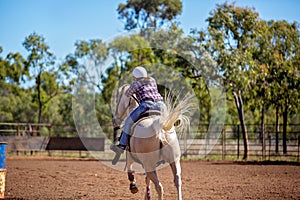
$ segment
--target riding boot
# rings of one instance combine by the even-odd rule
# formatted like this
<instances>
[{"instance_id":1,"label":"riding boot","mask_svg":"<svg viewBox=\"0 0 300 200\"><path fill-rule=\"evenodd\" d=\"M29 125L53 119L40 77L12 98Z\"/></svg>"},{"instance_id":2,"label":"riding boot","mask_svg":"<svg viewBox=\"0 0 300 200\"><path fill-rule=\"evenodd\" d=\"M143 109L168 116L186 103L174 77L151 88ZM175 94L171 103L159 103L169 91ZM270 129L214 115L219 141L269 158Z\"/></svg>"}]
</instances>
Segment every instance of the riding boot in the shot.
<instances>
[{"instance_id":1,"label":"riding boot","mask_svg":"<svg viewBox=\"0 0 300 200\"><path fill-rule=\"evenodd\" d=\"M110 149L116 153L115 156L112 161L112 165L116 165L116 164L119 160L121 155L124 151L126 147L125 145L121 145L121 144L116 145L112 144L110 147Z\"/></svg>"},{"instance_id":2,"label":"riding boot","mask_svg":"<svg viewBox=\"0 0 300 200\"><path fill-rule=\"evenodd\" d=\"M117 153L116 154L112 161L112 165L116 165L120 158L121 154Z\"/></svg>"},{"instance_id":3,"label":"riding boot","mask_svg":"<svg viewBox=\"0 0 300 200\"><path fill-rule=\"evenodd\" d=\"M116 154L112 161L112 164L115 165L118 161L121 155L124 151L126 148L128 141L128 135L123 131L122 131L120 139L120 143L118 145L112 144L110 147L110 149L116 153Z\"/></svg>"},{"instance_id":4,"label":"riding boot","mask_svg":"<svg viewBox=\"0 0 300 200\"><path fill-rule=\"evenodd\" d=\"M112 144L110 147L110 149L116 153L122 154L126 148L126 145L118 144L119 145Z\"/></svg>"}]
</instances>

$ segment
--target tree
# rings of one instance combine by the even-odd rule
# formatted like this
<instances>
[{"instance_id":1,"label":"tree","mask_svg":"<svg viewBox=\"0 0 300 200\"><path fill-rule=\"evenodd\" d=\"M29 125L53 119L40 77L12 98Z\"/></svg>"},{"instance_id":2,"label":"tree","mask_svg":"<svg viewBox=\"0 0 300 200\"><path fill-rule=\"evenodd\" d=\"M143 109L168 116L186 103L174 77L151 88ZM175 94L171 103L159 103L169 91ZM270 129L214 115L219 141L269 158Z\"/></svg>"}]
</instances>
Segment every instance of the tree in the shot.
<instances>
[{"instance_id":1,"label":"tree","mask_svg":"<svg viewBox=\"0 0 300 200\"><path fill-rule=\"evenodd\" d=\"M101 83L101 79L103 71L103 65L108 55L108 49L106 45L102 40L98 39L93 39L88 41L77 41L75 44L75 50L74 54L70 54L66 56L65 62L63 63L62 68L66 69L69 73L68 78L76 77L78 84L87 84L91 86L95 86L100 92L102 88Z\"/></svg>"},{"instance_id":2,"label":"tree","mask_svg":"<svg viewBox=\"0 0 300 200\"><path fill-rule=\"evenodd\" d=\"M244 108L243 97L247 97L249 86L249 74L250 70L255 63L252 57L252 53L256 47L255 44L258 30L259 20L258 14L253 9L247 8L235 7L234 4L230 4L224 3L225 4L217 5L216 9L210 13L210 17L207 19L208 23L208 31L207 35L208 41L205 45L207 50L213 55L218 65L220 73L224 75L225 86L227 90L232 92L236 105L242 130L244 142L244 155L243 159L248 159L248 151L249 147L248 142L248 136L244 118Z\"/></svg>"},{"instance_id":3,"label":"tree","mask_svg":"<svg viewBox=\"0 0 300 200\"><path fill-rule=\"evenodd\" d=\"M121 86L123 78L127 72L128 73L135 67L142 64L148 64L152 62L153 56L149 43L145 38L140 36L137 34L133 34L131 35L117 38L110 43L109 44L109 50L111 55L114 60L111 66L107 68L106 73L104 73L108 75L102 77L102 83L104 88L103 93L104 100L109 104L112 94L113 90L119 81L119 86Z\"/></svg>"},{"instance_id":4,"label":"tree","mask_svg":"<svg viewBox=\"0 0 300 200\"><path fill-rule=\"evenodd\" d=\"M268 81L269 77L268 69L270 64L270 59L271 51L270 47L269 39L272 35L270 33L269 28L266 22L262 20L258 26L259 27L257 32L256 43L256 48L253 52L253 58L256 62L251 67L249 74L251 78L250 82L249 93L252 97L252 98L248 100L250 107L253 112L257 109L261 109L261 116L260 120L261 122L260 133L260 137L262 144L262 158L265 159L265 114L271 104L271 98L269 85Z\"/></svg>"},{"instance_id":5,"label":"tree","mask_svg":"<svg viewBox=\"0 0 300 200\"><path fill-rule=\"evenodd\" d=\"M112 116L107 113L108 108L107 105L103 104L103 95L101 94L103 89L103 85L102 83L103 79L104 67L107 61L109 51L107 45L102 40L98 39L93 39L86 41L77 41L75 44L75 53L67 55L64 62L60 67L68 72L65 75L69 80L70 85L74 86L72 92L76 94L73 98L73 105L73 111L79 112L79 115L82 114L80 108L80 104L76 105L77 97L81 95L80 93L85 94L89 97L95 92L95 106L97 117L103 127L106 125L107 115ZM66 109L70 111L72 110L67 104L72 102L71 96L66 95L66 97L62 98L60 104L62 106ZM61 109L59 110L65 122L70 122L68 119L69 113ZM79 127L81 123L77 122ZM83 90L87 90L84 92Z\"/></svg>"},{"instance_id":6,"label":"tree","mask_svg":"<svg viewBox=\"0 0 300 200\"><path fill-rule=\"evenodd\" d=\"M297 88L298 83L297 70L299 54L299 33L296 23L290 24L285 21L274 21L272 20L268 22L264 21L263 20L260 26L261 30L261 34L257 41L257 50L254 54L254 57L258 63L256 68L253 73L257 78L252 80L253 89L263 101L262 110L262 134L264 131L263 121L265 108L271 105L275 106L276 114L276 152L279 153L278 142L279 144L279 113L281 112L284 114L283 119L283 149L286 153L286 138L287 116L287 112L286 108L293 110L297 109L297 101L299 88ZM289 106L285 106L286 102L288 102Z\"/></svg>"},{"instance_id":7,"label":"tree","mask_svg":"<svg viewBox=\"0 0 300 200\"><path fill-rule=\"evenodd\" d=\"M285 21L271 21L267 24L269 24L270 32L272 33L272 37L270 38L271 62L269 70L270 76L269 82L271 87L272 102L275 106L277 110L282 109L283 117L283 153L286 154L287 152L287 134L288 114L297 111L299 103L299 74L300 42L299 38L300 34L299 29L299 25L295 22L291 24Z\"/></svg>"},{"instance_id":8,"label":"tree","mask_svg":"<svg viewBox=\"0 0 300 200\"><path fill-rule=\"evenodd\" d=\"M127 0L127 4L120 4L117 10L119 15L119 19L123 20L125 23L125 27L124 25L125 30L131 30L137 28L144 30L148 28L153 28L156 30L165 24L171 23L177 16L181 14L182 10L182 4L180 0L150 0L146 1L140 0Z\"/></svg>"},{"instance_id":9,"label":"tree","mask_svg":"<svg viewBox=\"0 0 300 200\"><path fill-rule=\"evenodd\" d=\"M45 81L46 80L42 77L45 72L50 72L51 70L50 68L54 66L55 62L55 58L53 54L50 52L50 48L49 47L45 42L45 37L41 36L36 33L33 33L26 37L24 42L23 45L25 48L29 53L29 54L25 63L25 67L29 69L29 77L35 79L35 83L36 93L37 91L36 99L38 106L38 123L42 123L42 114L44 105L49 101L49 97L44 97L42 89L43 85L43 81ZM50 96L51 99L53 97L51 96Z\"/></svg>"},{"instance_id":10,"label":"tree","mask_svg":"<svg viewBox=\"0 0 300 200\"><path fill-rule=\"evenodd\" d=\"M5 59L0 56L0 84L1 88L0 93L0 121L4 122L19 121L27 121L29 117L32 113L30 106L31 99L29 91L20 88L20 85L23 79L24 75L28 74L28 72L24 65L25 60L20 53L9 53ZM0 46L0 53L2 52L2 48Z\"/></svg>"},{"instance_id":11,"label":"tree","mask_svg":"<svg viewBox=\"0 0 300 200\"><path fill-rule=\"evenodd\" d=\"M173 25L170 29L164 30L162 29L153 34L150 41L151 47L153 47L153 51L156 58L156 62L160 63L164 65L170 69L165 71L168 72L173 70L178 72L185 79L184 82L191 87L193 91L196 95L201 105L200 108L201 109L200 113L203 113L197 121L201 121L203 123L208 123L211 109L211 100L209 92L209 79L211 80L212 77L208 77L208 74L212 75L214 70L214 66L209 60L204 48L198 43L196 38L189 36L185 37L182 30L177 27L178 26ZM183 84L174 77L166 81L171 82L177 90L182 90ZM166 74L165 77L170 77L170 74ZM160 70L161 72L165 70Z\"/></svg>"}]
</instances>

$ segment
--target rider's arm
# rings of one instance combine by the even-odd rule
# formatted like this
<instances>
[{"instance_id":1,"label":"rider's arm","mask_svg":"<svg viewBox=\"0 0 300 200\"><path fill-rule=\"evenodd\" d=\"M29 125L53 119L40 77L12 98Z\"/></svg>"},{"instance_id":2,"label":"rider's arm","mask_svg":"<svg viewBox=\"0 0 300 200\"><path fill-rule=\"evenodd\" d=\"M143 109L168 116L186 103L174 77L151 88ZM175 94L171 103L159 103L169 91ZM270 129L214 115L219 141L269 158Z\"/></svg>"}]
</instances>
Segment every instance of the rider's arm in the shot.
<instances>
[{"instance_id":1,"label":"rider's arm","mask_svg":"<svg viewBox=\"0 0 300 200\"><path fill-rule=\"evenodd\" d=\"M127 97L131 97L132 95L136 93L136 92L140 86L139 82L137 81L136 81L132 83L125 93L125 94Z\"/></svg>"}]
</instances>

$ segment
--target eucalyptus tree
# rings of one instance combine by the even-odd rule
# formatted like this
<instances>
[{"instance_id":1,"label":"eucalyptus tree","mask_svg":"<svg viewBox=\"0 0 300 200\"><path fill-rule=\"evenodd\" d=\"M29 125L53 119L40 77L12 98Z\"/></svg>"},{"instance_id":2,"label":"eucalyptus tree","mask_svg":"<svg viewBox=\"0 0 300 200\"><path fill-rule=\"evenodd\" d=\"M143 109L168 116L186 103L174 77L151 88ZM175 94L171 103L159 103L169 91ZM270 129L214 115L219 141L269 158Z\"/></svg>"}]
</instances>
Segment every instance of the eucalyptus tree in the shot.
<instances>
[{"instance_id":1,"label":"eucalyptus tree","mask_svg":"<svg viewBox=\"0 0 300 200\"><path fill-rule=\"evenodd\" d=\"M299 103L299 73L300 43L300 39L299 24L295 22L293 23L289 23L285 21L272 21L268 22L270 30L272 36L270 39L271 46L270 51L272 54L270 67L268 70L270 74L270 80L272 100L277 112L276 116L279 118L279 110L282 109L283 123L283 153L287 153L287 131L288 117L289 113L297 112L298 107ZM279 119L276 119L278 125Z\"/></svg>"},{"instance_id":2,"label":"eucalyptus tree","mask_svg":"<svg viewBox=\"0 0 300 200\"><path fill-rule=\"evenodd\" d=\"M51 51L50 53L50 47L47 45L44 37L35 33L33 33L26 37L23 45L29 53L27 58L25 62L25 66L29 71L29 78L35 80L35 85L36 93L34 93L34 99L37 103L38 111L38 123L42 123L42 116L43 110L46 105L57 93L58 87L52 89L50 94L43 90L47 80L45 78L44 74L49 73L55 74L56 73L54 65L55 63L55 57Z\"/></svg>"},{"instance_id":3,"label":"eucalyptus tree","mask_svg":"<svg viewBox=\"0 0 300 200\"><path fill-rule=\"evenodd\" d=\"M286 138L287 133L288 115L293 112L297 112L298 107L299 103L299 92L300 88L299 75L300 41L300 35L299 26L296 22L291 24L290 24L285 21L279 21L273 24L274 30L274 41L276 45L274 55L275 59L275 63L273 71L275 77L277 82L281 84L277 91L277 99L279 95L283 98L275 103L283 103L281 104L283 111L283 153L287 153L287 136Z\"/></svg>"},{"instance_id":4,"label":"eucalyptus tree","mask_svg":"<svg viewBox=\"0 0 300 200\"><path fill-rule=\"evenodd\" d=\"M117 10L119 15L119 19L123 21L125 25L124 26L124 30L131 30L137 28L144 30L147 30L147 28L154 28L154 30L158 29L164 25L168 24L170 25L173 20L179 15L181 14L182 10L182 4L180 0L150 0L146 1L140 0L127 0L126 4L120 3Z\"/></svg>"},{"instance_id":5,"label":"eucalyptus tree","mask_svg":"<svg viewBox=\"0 0 300 200\"><path fill-rule=\"evenodd\" d=\"M139 34L131 34L131 35L120 37L115 38L112 42L109 43L109 49L110 55L113 59L112 63L106 70L106 75L103 77L102 82L104 88L103 93L106 102L109 102L112 94L113 90L116 86L120 86L120 84L124 84L124 77L135 67L139 65L144 64L150 63L153 56L152 51L147 40L143 37L139 36ZM126 81L131 80L127 79Z\"/></svg>"},{"instance_id":6,"label":"eucalyptus tree","mask_svg":"<svg viewBox=\"0 0 300 200\"><path fill-rule=\"evenodd\" d=\"M77 41L75 44L75 53L67 55L64 62L61 66L62 69L65 69L66 73L64 74L69 81L69 89L74 91L74 85L84 85L97 90L98 94L101 90L101 79L103 67L103 63L104 63L107 56L107 49L106 44L99 39L94 39L87 41Z\"/></svg>"},{"instance_id":7,"label":"eucalyptus tree","mask_svg":"<svg viewBox=\"0 0 300 200\"><path fill-rule=\"evenodd\" d=\"M150 41L151 46L154 48L153 51L156 58L156 62L170 69L164 70L169 73L172 69L175 72L179 73L181 77L184 77L184 82L186 82L198 98L200 111L200 119L197 119L197 121L201 121L202 124L206 124L209 122L209 118L211 109L211 100L209 92L209 86L208 81L211 77L207 77L209 70L213 71L213 67L212 63L205 61L208 61L205 50L198 44L196 39L190 36L185 36L182 30L177 27L178 26L173 25L170 29L161 29L156 32L152 34ZM184 84L177 80L176 73L173 73L173 78L171 73L164 75L169 78L165 81L172 83L173 87L181 91Z\"/></svg>"},{"instance_id":8,"label":"eucalyptus tree","mask_svg":"<svg viewBox=\"0 0 300 200\"><path fill-rule=\"evenodd\" d=\"M250 79L250 88L249 92L253 98L248 101L250 105L250 108L254 113L256 108L261 110L260 114L261 118L260 119L261 123L260 132L260 137L262 144L262 156L264 160L265 154L265 114L271 105L271 101L270 80L269 68L272 64L271 59L272 61L272 46L270 43L270 38L273 36L266 21L261 20L259 26L258 24L259 29L256 40L256 48L253 52L253 58L256 64L251 66L249 75L253 78Z\"/></svg>"},{"instance_id":9,"label":"eucalyptus tree","mask_svg":"<svg viewBox=\"0 0 300 200\"><path fill-rule=\"evenodd\" d=\"M1 80L6 82L10 84L14 84L19 86L24 80L24 75L27 75L28 73L28 69L25 68L24 64L25 60L23 56L19 53L9 53L6 57L6 59L1 61L0 62L3 62L3 65L1 65Z\"/></svg>"},{"instance_id":10,"label":"eucalyptus tree","mask_svg":"<svg viewBox=\"0 0 300 200\"><path fill-rule=\"evenodd\" d=\"M14 96L18 94L20 90L19 89L19 84L23 71L23 64L24 58L18 53L12 54L14 53L10 53L10 54L5 57L7 58L4 58L0 57L0 84L1 88L0 93L0 121L10 121L14 120L14 114L15 114L14 110L16 110L16 106L12 100L14 99ZM0 45L0 53L2 53L2 48Z\"/></svg>"},{"instance_id":11,"label":"eucalyptus tree","mask_svg":"<svg viewBox=\"0 0 300 200\"><path fill-rule=\"evenodd\" d=\"M297 22L291 23L291 24L285 21L277 21L271 20L270 22L262 21L261 26L261 34L257 41L257 50L254 56L258 63L257 67L254 74L257 78L253 81L256 86L256 90L263 99L263 112L265 106L274 106L276 111L276 152L279 153L278 142L279 144L279 118L281 112L283 115L283 153L286 153L286 141L288 114L290 112L296 111L299 104L299 30ZM262 111L262 125L263 123L263 113Z\"/></svg>"},{"instance_id":12,"label":"eucalyptus tree","mask_svg":"<svg viewBox=\"0 0 300 200\"><path fill-rule=\"evenodd\" d=\"M98 39L92 39L88 41L77 41L75 44L75 53L67 55L64 65L66 66L71 74L69 78L76 77L76 81L82 84L86 84L97 88L101 92L101 80L103 69L103 65L107 57L108 53L108 49L106 45L102 40Z\"/></svg>"},{"instance_id":13,"label":"eucalyptus tree","mask_svg":"<svg viewBox=\"0 0 300 200\"><path fill-rule=\"evenodd\" d=\"M204 32L201 37L206 37L206 48L214 58L217 63L218 70L223 75L225 87L228 91L232 92L236 105L242 130L244 142L244 155L243 159L248 159L248 148L249 150L247 129L244 117L244 109L243 98L245 99L249 93L248 93L251 69L255 64L252 54L256 46L256 39L258 32L258 26L260 22L258 13L251 8L236 7L232 4L223 3L225 4L217 5L216 9L211 12L207 20L208 22L208 32L205 36Z\"/></svg>"},{"instance_id":14,"label":"eucalyptus tree","mask_svg":"<svg viewBox=\"0 0 300 200\"><path fill-rule=\"evenodd\" d=\"M98 119L102 123L103 119L106 119L106 113L109 113L109 110L105 103L103 105L103 96L102 91L103 89L102 82L105 63L107 62L108 52L108 48L107 44L100 39L91 39L86 41L75 41L75 49L74 53L67 55L64 62L61 66L61 68L65 69L67 73L65 75L69 81L69 87L73 94L73 100L70 96L66 95L62 98L61 105L70 111L77 111L77 118L74 118L75 122L81 124L83 123L78 121L79 117L80 118L88 117L87 123L93 121L94 113L92 112L87 112L88 109L83 107L87 106L90 110L92 106L96 111ZM72 122L66 118L70 115L63 110L61 110L64 119L70 123ZM80 99L81 95L85 95L86 101ZM68 100L70 105L72 104L73 108L67 105ZM94 101L90 100L94 97Z\"/></svg>"},{"instance_id":15,"label":"eucalyptus tree","mask_svg":"<svg viewBox=\"0 0 300 200\"><path fill-rule=\"evenodd\" d=\"M32 100L30 91L24 88L23 84L25 80L25 76L28 75L28 69L24 66L25 61L24 57L19 53L13 53L11 52L5 56L5 58L0 57L0 88L1 86L0 95L0 121L5 122L25 122L30 121L32 115L34 114L30 106ZM0 54L2 51L2 47L0 47Z\"/></svg>"},{"instance_id":16,"label":"eucalyptus tree","mask_svg":"<svg viewBox=\"0 0 300 200\"><path fill-rule=\"evenodd\" d=\"M117 91L117 88L124 84L129 84L132 80L130 73L134 67L143 64L147 63L150 58L151 60L151 50L149 47L149 43L142 37L138 34L130 34L115 38L114 40L109 43L109 52L110 56L113 60L110 66L107 67L105 74L102 78L102 84L103 88L102 93L105 103L109 105L110 113L114 114L116 107L117 103L114 98L115 93L113 92ZM111 115L106 115L103 121L108 121L107 119L111 118ZM114 140L116 140L116 131L114 135Z\"/></svg>"}]
</instances>

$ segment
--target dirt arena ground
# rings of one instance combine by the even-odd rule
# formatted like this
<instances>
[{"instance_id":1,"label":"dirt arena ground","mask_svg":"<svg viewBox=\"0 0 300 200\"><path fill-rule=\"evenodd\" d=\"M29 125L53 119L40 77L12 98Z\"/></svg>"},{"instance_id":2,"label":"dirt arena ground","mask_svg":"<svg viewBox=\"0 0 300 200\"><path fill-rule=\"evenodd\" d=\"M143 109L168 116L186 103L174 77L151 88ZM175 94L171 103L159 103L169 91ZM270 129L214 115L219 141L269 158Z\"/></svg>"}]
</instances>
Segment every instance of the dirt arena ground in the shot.
<instances>
[{"instance_id":1,"label":"dirt arena ground","mask_svg":"<svg viewBox=\"0 0 300 200\"><path fill-rule=\"evenodd\" d=\"M5 199L80 199L126 200L133 199L139 200L143 199L145 186L143 174L137 174L136 178L140 191L136 194L131 194L129 190L129 184L126 173L111 168L98 161L39 158L7 158L7 165L6 186ZM182 161L183 199L191 200L208 199L300 199L300 165L280 164L243 163L223 162L192 161ZM170 167L166 167L158 171L159 177L164 187L165 193L165 199L170 200L176 199L176 190L173 184L173 179ZM152 184L152 192L154 193L154 188Z\"/></svg>"}]
</instances>

